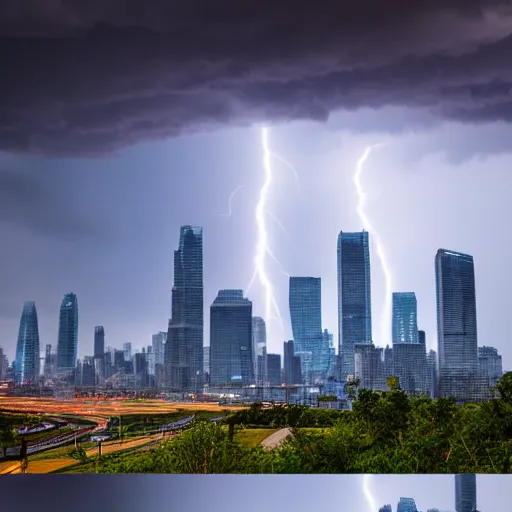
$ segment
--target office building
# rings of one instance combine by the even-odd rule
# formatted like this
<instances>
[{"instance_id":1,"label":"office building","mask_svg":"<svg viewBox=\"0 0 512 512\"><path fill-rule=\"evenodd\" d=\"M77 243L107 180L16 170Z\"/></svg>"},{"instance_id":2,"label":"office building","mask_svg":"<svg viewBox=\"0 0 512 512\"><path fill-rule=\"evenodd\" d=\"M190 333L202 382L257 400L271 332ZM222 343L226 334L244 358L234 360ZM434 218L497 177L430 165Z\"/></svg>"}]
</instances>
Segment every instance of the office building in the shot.
<instances>
[{"instance_id":1,"label":"office building","mask_svg":"<svg viewBox=\"0 0 512 512\"><path fill-rule=\"evenodd\" d=\"M383 354L384 348L376 347L372 344L356 344L354 348L354 357L355 361L354 368L354 377L359 380L359 388L363 389L384 390L386 385L386 378L384 369Z\"/></svg>"},{"instance_id":2,"label":"office building","mask_svg":"<svg viewBox=\"0 0 512 512\"><path fill-rule=\"evenodd\" d=\"M427 391L427 356L422 345L418 343L404 342L406 343L394 343L393 346L394 377L398 377L399 381L400 387L410 395L418 395Z\"/></svg>"},{"instance_id":3,"label":"office building","mask_svg":"<svg viewBox=\"0 0 512 512\"><path fill-rule=\"evenodd\" d=\"M417 300L415 294L411 292L392 293L392 343L419 343L417 319Z\"/></svg>"},{"instance_id":4,"label":"office building","mask_svg":"<svg viewBox=\"0 0 512 512\"><path fill-rule=\"evenodd\" d=\"M257 385L264 385L262 384L267 381L266 373L267 375L266 361L267 363L266 354L266 324L262 317L253 317L252 322L253 356L255 376Z\"/></svg>"},{"instance_id":5,"label":"office building","mask_svg":"<svg viewBox=\"0 0 512 512\"><path fill-rule=\"evenodd\" d=\"M220 290L210 309L210 386L216 386L249 385L255 382L254 370L252 344L252 302L243 296L243 290Z\"/></svg>"},{"instance_id":6,"label":"office building","mask_svg":"<svg viewBox=\"0 0 512 512\"><path fill-rule=\"evenodd\" d=\"M65 295L62 301L60 310L57 353L57 372L72 375L76 367L78 344L78 310L77 297L73 292Z\"/></svg>"},{"instance_id":7,"label":"office building","mask_svg":"<svg viewBox=\"0 0 512 512\"><path fill-rule=\"evenodd\" d=\"M165 354L165 362L168 367L169 384L171 389L182 392L197 392L202 391L204 378L203 373L203 331L204 327L203 310L204 291L203 286L203 233L201 227L182 226L180 232L179 248L174 252L174 285L172 289L172 316L169 322Z\"/></svg>"},{"instance_id":8,"label":"office building","mask_svg":"<svg viewBox=\"0 0 512 512\"><path fill-rule=\"evenodd\" d=\"M439 391L441 396L452 396L459 402L465 402L473 399L475 394L475 388L478 372L477 323L476 312L476 300L474 266L473 257L462 253L441 249L436 254L435 265L438 342L438 365Z\"/></svg>"},{"instance_id":9,"label":"office building","mask_svg":"<svg viewBox=\"0 0 512 512\"><path fill-rule=\"evenodd\" d=\"M131 362L132 360L132 344L129 342L127 342L123 344L123 346L124 358L125 362Z\"/></svg>"},{"instance_id":10,"label":"office building","mask_svg":"<svg viewBox=\"0 0 512 512\"><path fill-rule=\"evenodd\" d=\"M356 344L372 343L371 294L369 239L367 231L353 233L340 232L337 244L337 276L338 298L338 328L339 350L341 361L341 379L354 375L354 348ZM385 340L380 340L381 344Z\"/></svg>"},{"instance_id":11,"label":"office building","mask_svg":"<svg viewBox=\"0 0 512 512\"><path fill-rule=\"evenodd\" d=\"M268 386L281 386L282 381L281 378L281 354L267 354L267 370Z\"/></svg>"},{"instance_id":12,"label":"office building","mask_svg":"<svg viewBox=\"0 0 512 512\"><path fill-rule=\"evenodd\" d=\"M164 364L165 354L165 345L167 337L167 333L163 332L159 332L156 334L152 335L152 348L154 355L154 360L155 364Z\"/></svg>"},{"instance_id":13,"label":"office building","mask_svg":"<svg viewBox=\"0 0 512 512\"><path fill-rule=\"evenodd\" d=\"M293 385L302 384L301 366L301 362L300 357L295 354L294 342L295 341L291 340L284 343L284 382L288 385ZM267 362L268 365L268 359Z\"/></svg>"},{"instance_id":14,"label":"office building","mask_svg":"<svg viewBox=\"0 0 512 512\"><path fill-rule=\"evenodd\" d=\"M456 512L474 512L477 508L477 501L476 478L476 474L455 474L455 508Z\"/></svg>"},{"instance_id":15,"label":"office building","mask_svg":"<svg viewBox=\"0 0 512 512\"><path fill-rule=\"evenodd\" d=\"M15 381L16 385L29 384L34 384L38 379L40 372L40 345L37 312L35 302L25 302L23 308L21 316L16 349L16 354L14 370Z\"/></svg>"},{"instance_id":16,"label":"office building","mask_svg":"<svg viewBox=\"0 0 512 512\"><path fill-rule=\"evenodd\" d=\"M397 506L397 512L418 512L415 502L415 500L411 498L400 498L399 502Z\"/></svg>"},{"instance_id":17,"label":"office building","mask_svg":"<svg viewBox=\"0 0 512 512\"><path fill-rule=\"evenodd\" d=\"M96 326L94 329L94 358L98 359L103 357L105 350L105 334L103 326Z\"/></svg>"}]
</instances>

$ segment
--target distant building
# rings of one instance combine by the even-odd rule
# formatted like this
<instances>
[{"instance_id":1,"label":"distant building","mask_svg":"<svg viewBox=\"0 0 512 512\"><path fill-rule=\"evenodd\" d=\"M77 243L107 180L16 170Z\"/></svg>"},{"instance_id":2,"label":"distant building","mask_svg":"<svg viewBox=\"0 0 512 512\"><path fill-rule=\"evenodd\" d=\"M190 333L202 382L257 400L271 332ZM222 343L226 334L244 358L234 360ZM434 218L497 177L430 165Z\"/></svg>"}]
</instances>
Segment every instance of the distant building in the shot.
<instances>
[{"instance_id":1,"label":"distant building","mask_svg":"<svg viewBox=\"0 0 512 512\"><path fill-rule=\"evenodd\" d=\"M56 371L56 366L57 360L55 352L54 352L51 344L47 344L45 348L45 356L44 363L43 374L46 379L54 378Z\"/></svg>"},{"instance_id":2,"label":"distant building","mask_svg":"<svg viewBox=\"0 0 512 512\"><path fill-rule=\"evenodd\" d=\"M354 348L355 354L354 377L359 380L359 388L364 389L382 390L386 389L386 378L384 369L383 354L383 349L370 344L356 344Z\"/></svg>"},{"instance_id":3,"label":"distant building","mask_svg":"<svg viewBox=\"0 0 512 512\"><path fill-rule=\"evenodd\" d=\"M154 360L155 364L163 364L165 355L165 345L167 337L167 332L159 332L152 336L152 344L154 356Z\"/></svg>"},{"instance_id":4,"label":"distant building","mask_svg":"<svg viewBox=\"0 0 512 512\"><path fill-rule=\"evenodd\" d=\"M438 365L439 391L441 396L452 396L459 402L472 401L475 397L474 387L478 374L478 359L476 301L474 263L472 256L443 249L439 249L436 255L435 264L438 340Z\"/></svg>"},{"instance_id":5,"label":"distant building","mask_svg":"<svg viewBox=\"0 0 512 512\"><path fill-rule=\"evenodd\" d=\"M16 349L16 356L14 368L15 383L19 385L27 383L35 383L39 377L40 371L40 345L37 312L35 302L25 302L21 316Z\"/></svg>"},{"instance_id":6,"label":"distant building","mask_svg":"<svg viewBox=\"0 0 512 512\"><path fill-rule=\"evenodd\" d=\"M391 505L385 505L379 509L379 512L392 512L392 508Z\"/></svg>"},{"instance_id":7,"label":"distant building","mask_svg":"<svg viewBox=\"0 0 512 512\"><path fill-rule=\"evenodd\" d=\"M284 382L288 385L293 385L302 384L301 366L301 362L300 357L295 354L294 341L290 339L290 341L284 343ZM268 365L268 358L267 363Z\"/></svg>"},{"instance_id":8,"label":"distant building","mask_svg":"<svg viewBox=\"0 0 512 512\"><path fill-rule=\"evenodd\" d=\"M129 342L127 342L123 344L123 349L125 361L130 361L131 363L132 357L132 344Z\"/></svg>"},{"instance_id":9,"label":"distant building","mask_svg":"<svg viewBox=\"0 0 512 512\"><path fill-rule=\"evenodd\" d=\"M90 356L84 356L81 366L81 373L80 380L77 379L77 383L79 383L83 386L87 386L92 387L98 383L96 381L95 358Z\"/></svg>"},{"instance_id":10,"label":"distant building","mask_svg":"<svg viewBox=\"0 0 512 512\"><path fill-rule=\"evenodd\" d=\"M356 344L372 344L371 291L370 259L368 231L352 233L340 232L337 244L337 270L338 292L338 329L339 351L341 362L341 380L346 379L350 375L354 376L354 354ZM384 339L379 341L384 344Z\"/></svg>"},{"instance_id":11,"label":"distant building","mask_svg":"<svg viewBox=\"0 0 512 512\"><path fill-rule=\"evenodd\" d=\"M7 356L6 356L2 347L0 347L0 380L7 380L8 372L9 365Z\"/></svg>"},{"instance_id":12,"label":"distant building","mask_svg":"<svg viewBox=\"0 0 512 512\"><path fill-rule=\"evenodd\" d=\"M96 326L94 330L94 358L98 359L103 357L105 350L105 334L103 326Z\"/></svg>"},{"instance_id":13,"label":"distant building","mask_svg":"<svg viewBox=\"0 0 512 512\"><path fill-rule=\"evenodd\" d=\"M418 343L417 306L417 299L413 292L396 292L392 294L392 340L393 344L398 343Z\"/></svg>"},{"instance_id":14,"label":"distant building","mask_svg":"<svg viewBox=\"0 0 512 512\"><path fill-rule=\"evenodd\" d=\"M203 346L203 366L204 380L205 384L209 384L210 368L210 348L209 346L205 346L204 348Z\"/></svg>"},{"instance_id":15,"label":"distant building","mask_svg":"<svg viewBox=\"0 0 512 512\"><path fill-rule=\"evenodd\" d=\"M254 366L252 358L252 302L243 296L243 290L220 290L210 309L210 385L215 386L249 385L255 383Z\"/></svg>"},{"instance_id":16,"label":"distant building","mask_svg":"<svg viewBox=\"0 0 512 512\"><path fill-rule=\"evenodd\" d=\"M174 285L172 289L172 316L169 322L167 338L165 346L165 362L168 367L169 385L173 390L180 392L197 392L202 391L204 378L203 373L203 344L204 315L203 306L204 296L203 273L203 232L202 227L182 226L180 232L179 247L174 253Z\"/></svg>"},{"instance_id":17,"label":"distant building","mask_svg":"<svg viewBox=\"0 0 512 512\"><path fill-rule=\"evenodd\" d=\"M268 384L271 386L281 386L281 354L267 354L267 366Z\"/></svg>"},{"instance_id":18,"label":"distant building","mask_svg":"<svg viewBox=\"0 0 512 512\"><path fill-rule=\"evenodd\" d=\"M412 395L427 392L427 358L422 344L406 342L407 343L393 343L393 350L394 371L393 376L398 377L401 389Z\"/></svg>"},{"instance_id":19,"label":"distant building","mask_svg":"<svg viewBox=\"0 0 512 512\"><path fill-rule=\"evenodd\" d=\"M477 501L476 478L476 474L455 474L455 508L456 512L474 512L477 508Z\"/></svg>"},{"instance_id":20,"label":"distant building","mask_svg":"<svg viewBox=\"0 0 512 512\"><path fill-rule=\"evenodd\" d=\"M60 373L73 374L76 366L78 346L78 308L77 297L73 292L65 295L62 301L60 309L59 326L57 352L57 371Z\"/></svg>"},{"instance_id":21,"label":"distant building","mask_svg":"<svg viewBox=\"0 0 512 512\"><path fill-rule=\"evenodd\" d=\"M438 397L438 391L437 384L438 386L437 367L437 354L434 350L430 350L427 356L427 362L426 369L427 367L426 383L426 387L428 395L433 399Z\"/></svg>"},{"instance_id":22,"label":"distant building","mask_svg":"<svg viewBox=\"0 0 512 512\"><path fill-rule=\"evenodd\" d=\"M399 502L397 506L397 512L418 512L415 502L415 500L411 498L400 498Z\"/></svg>"},{"instance_id":23,"label":"distant building","mask_svg":"<svg viewBox=\"0 0 512 512\"><path fill-rule=\"evenodd\" d=\"M267 343L266 336L266 324L262 317L252 317L252 330L253 352L254 369L255 373L256 383L261 386L267 379L266 375L267 371L266 364L267 360L265 356Z\"/></svg>"}]
</instances>

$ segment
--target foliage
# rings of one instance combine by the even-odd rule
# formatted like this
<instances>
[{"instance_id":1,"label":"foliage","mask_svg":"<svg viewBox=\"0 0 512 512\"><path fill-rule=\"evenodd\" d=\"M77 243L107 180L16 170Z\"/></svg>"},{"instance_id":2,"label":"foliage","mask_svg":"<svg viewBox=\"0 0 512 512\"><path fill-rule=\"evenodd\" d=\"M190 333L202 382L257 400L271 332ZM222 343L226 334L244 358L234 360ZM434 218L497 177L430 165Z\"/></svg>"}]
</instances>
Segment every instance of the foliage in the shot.
<instances>
[{"instance_id":1,"label":"foliage","mask_svg":"<svg viewBox=\"0 0 512 512\"><path fill-rule=\"evenodd\" d=\"M400 388L385 392L359 390L352 411L336 411L295 406L277 406L267 410L256 404L227 418L228 428L206 422L199 422L175 439L162 444L158 448L142 453L122 454L102 460L99 472L172 473L456 473L509 473L512 469L512 374L506 374L496 385L500 397L477 404L457 405L452 398L440 398L435 400L425 397L409 398ZM261 446L243 445L236 437L241 428L249 432L253 426L274 428L291 427L294 436L277 449L265 451Z\"/></svg>"}]
</instances>

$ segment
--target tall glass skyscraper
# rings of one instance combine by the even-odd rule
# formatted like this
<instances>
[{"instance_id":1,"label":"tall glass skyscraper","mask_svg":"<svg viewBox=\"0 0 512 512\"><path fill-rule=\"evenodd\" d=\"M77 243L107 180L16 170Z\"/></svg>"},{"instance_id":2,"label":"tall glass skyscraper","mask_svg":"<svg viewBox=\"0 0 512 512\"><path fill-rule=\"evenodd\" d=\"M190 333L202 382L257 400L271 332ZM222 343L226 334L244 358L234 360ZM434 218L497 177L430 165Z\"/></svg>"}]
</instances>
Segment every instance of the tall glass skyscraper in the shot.
<instances>
[{"instance_id":1,"label":"tall glass skyscraper","mask_svg":"<svg viewBox=\"0 0 512 512\"><path fill-rule=\"evenodd\" d=\"M243 296L243 290L220 290L210 309L210 386L248 385L253 384L255 379L254 370L252 344L252 302Z\"/></svg>"},{"instance_id":2,"label":"tall glass skyscraper","mask_svg":"<svg viewBox=\"0 0 512 512\"><path fill-rule=\"evenodd\" d=\"M57 371L60 373L71 373L75 371L77 360L78 336L78 310L77 297L73 292L65 295L62 301L60 311L57 353Z\"/></svg>"},{"instance_id":3,"label":"tall glass skyscraper","mask_svg":"<svg viewBox=\"0 0 512 512\"><path fill-rule=\"evenodd\" d=\"M253 359L255 375L258 385L263 385L264 382L267 382L267 374L266 341L266 325L264 319L260 317L252 317L252 337ZM257 364L259 360L262 364Z\"/></svg>"},{"instance_id":4,"label":"tall glass skyscraper","mask_svg":"<svg viewBox=\"0 0 512 512\"><path fill-rule=\"evenodd\" d=\"M475 281L473 257L462 253L440 249L437 253L435 260L438 341L439 391L442 396L453 396L459 401L465 401L473 399L478 367L477 326Z\"/></svg>"},{"instance_id":5,"label":"tall glass skyscraper","mask_svg":"<svg viewBox=\"0 0 512 512\"><path fill-rule=\"evenodd\" d=\"M339 232L337 245L338 314L338 329L339 351L341 362L341 378L345 378L349 375L354 375L354 345L364 343L372 343L371 300L371 287L369 241L368 231L352 233Z\"/></svg>"},{"instance_id":6,"label":"tall glass skyscraper","mask_svg":"<svg viewBox=\"0 0 512 512\"><path fill-rule=\"evenodd\" d=\"M180 232L179 248L174 252L174 285L172 289L172 316L169 323L165 355L165 361L168 365L169 371L169 386L176 391L195 392L202 390L203 384L203 334L204 322L203 303L204 299L203 276L203 232L201 227L182 226Z\"/></svg>"},{"instance_id":7,"label":"tall glass skyscraper","mask_svg":"<svg viewBox=\"0 0 512 512\"><path fill-rule=\"evenodd\" d=\"M105 351L105 334L103 326L96 326L94 332L94 359L103 359Z\"/></svg>"},{"instance_id":8,"label":"tall glass skyscraper","mask_svg":"<svg viewBox=\"0 0 512 512\"><path fill-rule=\"evenodd\" d=\"M417 299L413 292L397 292L392 294L392 343L419 343L417 319Z\"/></svg>"},{"instance_id":9,"label":"tall glass skyscraper","mask_svg":"<svg viewBox=\"0 0 512 512\"><path fill-rule=\"evenodd\" d=\"M476 475L474 474L455 474L455 508L456 512L473 512L477 510Z\"/></svg>"},{"instance_id":10,"label":"tall glass skyscraper","mask_svg":"<svg viewBox=\"0 0 512 512\"><path fill-rule=\"evenodd\" d=\"M23 308L19 328L14 369L15 379L15 384L20 385L26 383L34 383L39 376L40 370L40 342L39 337L37 312L35 302L25 302Z\"/></svg>"},{"instance_id":11,"label":"tall glass skyscraper","mask_svg":"<svg viewBox=\"0 0 512 512\"><path fill-rule=\"evenodd\" d=\"M302 376L307 384L312 384L313 375L318 369L319 357L323 342L321 311L321 279L313 277L289 277L289 305L295 352L301 359Z\"/></svg>"},{"instance_id":12,"label":"tall glass skyscraper","mask_svg":"<svg viewBox=\"0 0 512 512\"><path fill-rule=\"evenodd\" d=\"M397 512L418 512L415 502L415 500L411 498L400 498L399 502L397 506Z\"/></svg>"}]
</instances>

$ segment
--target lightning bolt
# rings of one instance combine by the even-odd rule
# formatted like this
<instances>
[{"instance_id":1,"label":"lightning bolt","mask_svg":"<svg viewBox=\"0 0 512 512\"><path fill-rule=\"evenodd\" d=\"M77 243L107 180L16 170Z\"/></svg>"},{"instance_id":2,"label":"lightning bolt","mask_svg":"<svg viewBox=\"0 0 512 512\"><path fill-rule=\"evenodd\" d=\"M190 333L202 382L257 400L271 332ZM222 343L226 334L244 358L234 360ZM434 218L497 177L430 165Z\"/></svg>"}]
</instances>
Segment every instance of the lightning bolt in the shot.
<instances>
[{"instance_id":1,"label":"lightning bolt","mask_svg":"<svg viewBox=\"0 0 512 512\"><path fill-rule=\"evenodd\" d=\"M232 213L232 203L234 198L238 191L244 187L244 185L239 185L230 195L228 201L228 213L226 214L217 214L220 216L227 217L231 217Z\"/></svg>"},{"instance_id":2,"label":"lightning bolt","mask_svg":"<svg viewBox=\"0 0 512 512\"><path fill-rule=\"evenodd\" d=\"M364 495L368 505L368 512L377 512L377 506L374 498L371 491L370 487L371 475L369 474L365 474L361 477L363 477L363 489Z\"/></svg>"},{"instance_id":3,"label":"lightning bolt","mask_svg":"<svg viewBox=\"0 0 512 512\"><path fill-rule=\"evenodd\" d=\"M391 320L392 308L392 278L383 247L378 233L372 225L365 212L366 198L367 194L365 193L361 184L361 177L364 165L370 155L372 150L384 146L384 144L376 144L367 147L357 162L356 170L354 176L354 182L356 189L358 198L357 213L362 222L365 229L371 233L375 244L383 273L385 282L385 297L383 310L381 315L380 332L381 339L378 341L382 344L385 344L385 340L389 337L389 328Z\"/></svg>"},{"instance_id":4,"label":"lightning bolt","mask_svg":"<svg viewBox=\"0 0 512 512\"><path fill-rule=\"evenodd\" d=\"M297 171L295 167L287 160L278 154L274 152L269 153L276 159L282 163L290 169L294 175L295 180L296 182L298 196L301 197L300 186L299 176Z\"/></svg>"},{"instance_id":5,"label":"lightning bolt","mask_svg":"<svg viewBox=\"0 0 512 512\"><path fill-rule=\"evenodd\" d=\"M271 161L272 154L269 148L269 131L266 127L262 127L261 132L261 139L263 154L263 167L265 178L264 182L260 190L259 198L255 212L255 216L258 234L258 242L254 259L255 271L251 280L247 288L247 292L257 278L264 291L265 295L265 319L275 318L280 324L283 330L283 322L275 295L274 290L266 269L266 261L268 256L279 263L277 259L272 252L269 245L266 221L268 195L272 182L273 175Z\"/></svg>"}]
</instances>

